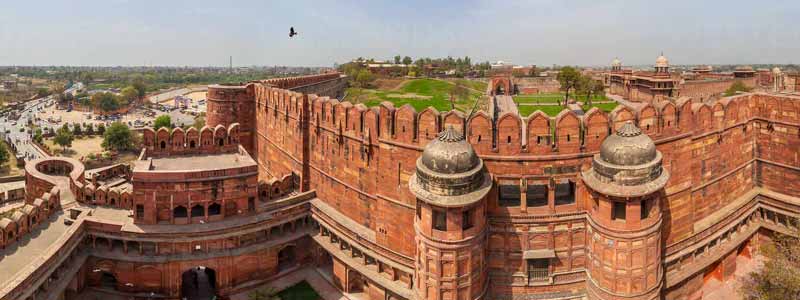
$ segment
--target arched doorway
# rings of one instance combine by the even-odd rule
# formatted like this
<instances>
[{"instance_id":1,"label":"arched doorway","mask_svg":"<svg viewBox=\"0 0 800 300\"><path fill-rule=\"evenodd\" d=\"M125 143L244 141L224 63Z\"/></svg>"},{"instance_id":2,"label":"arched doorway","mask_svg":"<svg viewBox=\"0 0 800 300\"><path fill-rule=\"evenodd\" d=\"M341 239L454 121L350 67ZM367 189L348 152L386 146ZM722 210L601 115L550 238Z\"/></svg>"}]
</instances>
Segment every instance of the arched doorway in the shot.
<instances>
[{"instance_id":1,"label":"arched doorway","mask_svg":"<svg viewBox=\"0 0 800 300\"><path fill-rule=\"evenodd\" d=\"M278 271L280 272L288 269L294 266L296 262L295 259L295 246L291 245L285 247L279 251L278 256Z\"/></svg>"},{"instance_id":2,"label":"arched doorway","mask_svg":"<svg viewBox=\"0 0 800 300\"><path fill-rule=\"evenodd\" d=\"M186 271L182 274L181 281L181 298L189 300L210 300L216 298L216 271L210 268L203 266L197 266Z\"/></svg>"},{"instance_id":3,"label":"arched doorway","mask_svg":"<svg viewBox=\"0 0 800 300\"><path fill-rule=\"evenodd\" d=\"M369 288L369 284L367 280L359 273L351 269L348 274L348 293L353 294L366 293Z\"/></svg>"},{"instance_id":4,"label":"arched doorway","mask_svg":"<svg viewBox=\"0 0 800 300\"><path fill-rule=\"evenodd\" d=\"M501 82L497 84L495 92L495 95L505 95L505 90L504 86L502 82Z\"/></svg>"},{"instance_id":5,"label":"arched doorway","mask_svg":"<svg viewBox=\"0 0 800 300\"><path fill-rule=\"evenodd\" d=\"M115 276L111 273L106 271L102 271L101 277L100 280L100 288L113 289L111 290L116 289L117 285L117 280Z\"/></svg>"}]
</instances>

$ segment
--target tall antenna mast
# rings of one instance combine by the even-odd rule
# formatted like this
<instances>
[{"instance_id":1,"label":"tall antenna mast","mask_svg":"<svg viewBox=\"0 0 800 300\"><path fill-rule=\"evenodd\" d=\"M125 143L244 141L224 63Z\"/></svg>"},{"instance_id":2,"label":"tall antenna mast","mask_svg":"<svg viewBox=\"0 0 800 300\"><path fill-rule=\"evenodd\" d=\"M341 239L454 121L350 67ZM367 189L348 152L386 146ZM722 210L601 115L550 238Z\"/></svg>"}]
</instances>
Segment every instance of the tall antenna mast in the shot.
<instances>
[{"instance_id":1,"label":"tall antenna mast","mask_svg":"<svg viewBox=\"0 0 800 300\"><path fill-rule=\"evenodd\" d=\"M232 72L232 56L230 56L229 59L229 71Z\"/></svg>"}]
</instances>

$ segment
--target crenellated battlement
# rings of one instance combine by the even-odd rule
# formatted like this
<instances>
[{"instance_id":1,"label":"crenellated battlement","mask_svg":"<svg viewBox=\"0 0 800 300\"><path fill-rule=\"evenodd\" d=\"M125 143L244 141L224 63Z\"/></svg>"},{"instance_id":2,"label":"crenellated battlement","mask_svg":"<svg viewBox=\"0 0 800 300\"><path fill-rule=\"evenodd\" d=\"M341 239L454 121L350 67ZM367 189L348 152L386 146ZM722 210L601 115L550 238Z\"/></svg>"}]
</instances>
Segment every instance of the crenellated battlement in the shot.
<instances>
[{"instance_id":1,"label":"crenellated battlement","mask_svg":"<svg viewBox=\"0 0 800 300\"><path fill-rule=\"evenodd\" d=\"M336 79L342 76L337 72L332 72L334 73L329 73L313 75L291 77L275 78L263 80L255 81L254 82L265 84L276 88L285 89L292 89L308 85L316 84L321 82Z\"/></svg>"},{"instance_id":2,"label":"crenellated battlement","mask_svg":"<svg viewBox=\"0 0 800 300\"><path fill-rule=\"evenodd\" d=\"M495 119L483 111L478 111L467 117L456 111L441 113L431 107L418 113L410 104L397 108L389 102L381 103L378 107L368 108L360 104L355 105L333 99L308 95L310 111L309 125L314 128L324 129L363 140L367 132L372 136L389 142L422 147L446 124L455 125L458 129L466 132L466 137L480 155L522 156L572 154L596 151L599 144L609 133L629 121L636 123L642 131L656 140L684 134L701 135L711 131L718 131L757 117L771 120L798 123L797 108L792 96L761 94L744 94L738 96L723 98L710 104L694 103L687 98L675 102L665 101L655 104L643 104L637 109L621 105L609 113L594 108L579 116L567 108L553 118L538 111L524 117L509 111ZM298 120L301 113L303 94L275 88L264 87L256 91L260 110L270 109L273 115ZM769 111L767 107L779 107L782 109Z\"/></svg>"},{"instance_id":3,"label":"crenellated battlement","mask_svg":"<svg viewBox=\"0 0 800 300\"><path fill-rule=\"evenodd\" d=\"M237 152L240 140L239 123L234 123L227 127L220 125L213 127L205 126L199 130L193 127L186 130L179 128L175 128L171 130L163 127L156 131L151 128L146 128L142 130L144 147L148 156L155 157L186 154L203 154Z\"/></svg>"}]
</instances>

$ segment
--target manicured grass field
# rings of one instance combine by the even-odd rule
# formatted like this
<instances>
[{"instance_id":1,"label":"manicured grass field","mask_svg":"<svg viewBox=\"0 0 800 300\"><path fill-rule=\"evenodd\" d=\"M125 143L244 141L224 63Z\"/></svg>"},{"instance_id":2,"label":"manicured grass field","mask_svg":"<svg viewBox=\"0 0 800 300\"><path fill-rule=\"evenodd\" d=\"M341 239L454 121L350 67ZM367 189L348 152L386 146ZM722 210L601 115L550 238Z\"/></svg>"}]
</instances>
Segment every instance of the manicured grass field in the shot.
<instances>
[{"instance_id":1,"label":"manicured grass field","mask_svg":"<svg viewBox=\"0 0 800 300\"><path fill-rule=\"evenodd\" d=\"M549 116L554 117L558 115L562 110L567 109L563 106L557 105L519 105L518 110L521 117L527 117L531 114L537 110L540 110Z\"/></svg>"},{"instance_id":2,"label":"manicured grass field","mask_svg":"<svg viewBox=\"0 0 800 300\"><path fill-rule=\"evenodd\" d=\"M558 103L559 101L563 101L563 95L555 94L544 94L540 95L533 95L513 96L514 101L518 103Z\"/></svg>"},{"instance_id":3,"label":"manicured grass field","mask_svg":"<svg viewBox=\"0 0 800 300\"><path fill-rule=\"evenodd\" d=\"M351 101L353 103L362 103L369 107L378 105L385 100L393 103L398 108L406 104L413 106L418 112L423 110L430 106L442 112L451 110L451 105L449 92L454 84L445 81L430 79L415 79L409 81L404 84L397 90L388 90L366 89L352 88L348 89L348 96L345 100ZM475 100L481 97L480 93L474 91L470 91L469 99L455 101L455 108L462 111L468 111L473 107Z\"/></svg>"},{"instance_id":4,"label":"manicured grass field","mask_svg":"<svg viewBox=\"0 0 800 300\"><path fill-rule=\"evenodd\" d=\"M317 300L321 298L317 293L306 281L303 281L281 291L277 294L281 300Z\"/></svg>"},{"instance_id":5,"label":"manicured grass field","mask_svg":"<svg viewBox=\"0 0 800 300\"><path fill-rule=\"evenodd\" d=\"M588 105L585 105L582 107L584 110L586 112L593 107L597 107L601 110L606 112L610 112L620 104L615 102L613 103L604 103Z\"/></svg>"},{"instance_id":6,"label":"manicured grass field","mask_svg":"<svg viewBox=\"0 0 800 300\"><path fill-rule=\"evenodd\" d=\"M517 103L558 103L559 101L563 101L564 95L563 93L542 93L544 94L524 95L518 95L513 97ZM580 95L570 94L570 98L576 99L578 101L584 101L588 98L584 95ZM593 95L592 99L596 101L605 101L608 99L603 95Z\"/></svg>"}]
</instances>

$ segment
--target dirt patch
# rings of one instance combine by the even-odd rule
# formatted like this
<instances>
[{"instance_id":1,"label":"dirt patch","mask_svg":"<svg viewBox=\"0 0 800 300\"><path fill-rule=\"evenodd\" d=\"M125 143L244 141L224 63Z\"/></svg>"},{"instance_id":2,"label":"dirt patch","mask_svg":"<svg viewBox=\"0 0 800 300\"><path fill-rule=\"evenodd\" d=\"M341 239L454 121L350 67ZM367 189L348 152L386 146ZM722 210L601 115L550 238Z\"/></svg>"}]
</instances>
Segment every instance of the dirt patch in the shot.
<instances>
[{"instance_id":1,"label":"dirt patch","mask_svg":"<svg viewBox=\"0 0 800 300\"><path fill-rule=\"evenodd\" d=\"M395 93L393 94L387 94L386 96L390 98L399 98L414 99L418 99L427 100L432 98L431 96L417 95L419 94L411 93L405 93L403 94Z\"/></svg>"},{"instance_id":2,"label":"dirt patch","mask_svg":"<svg viewBox=\"0 0 800 300\"><path fill-rule=\"evenodd\" d=\"M394 90L399 89L406 80L405 79L389 78L384 78L380 79L376 79L374 82L374 86L375 85L377 89L386 90Z\"/></svg>"},{"instance_id":3,"label":"dirt patch","mask_svg":"<svg viewBox=\"0 0 800 300\"><path fill-rule=\"evenodd\" d=\"M73 140L72 147L64 151L61 146L55 144L52 139L45 139L45 144L56 154L79 159L91 153L96 153L103 152L101 145L103 138L95 136L96 137L87 137L77 138Z\"/></svg>"}]
</instances>

